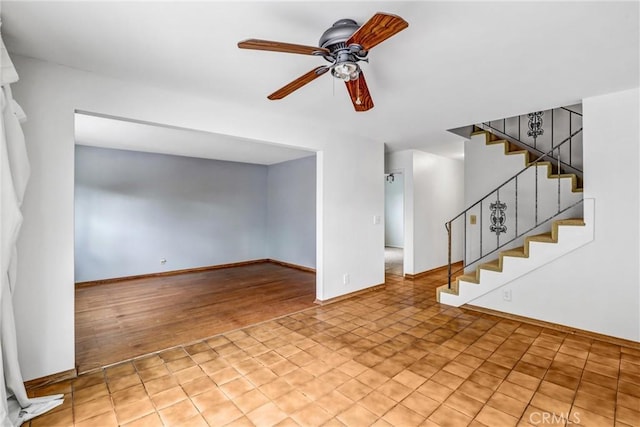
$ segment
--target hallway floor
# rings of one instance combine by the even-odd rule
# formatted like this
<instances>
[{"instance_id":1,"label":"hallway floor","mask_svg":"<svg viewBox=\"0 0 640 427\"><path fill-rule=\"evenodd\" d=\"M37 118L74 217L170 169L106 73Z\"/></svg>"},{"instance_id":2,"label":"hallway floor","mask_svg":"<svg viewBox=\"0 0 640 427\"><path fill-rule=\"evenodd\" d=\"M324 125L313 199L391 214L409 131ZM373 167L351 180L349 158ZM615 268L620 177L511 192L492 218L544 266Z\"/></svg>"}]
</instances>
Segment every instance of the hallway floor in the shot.
<instances>
[{"instance_id":1,"label":"hallway floor","mask_svg":"<svg viewBox=\"0 0 640 427\"><path fill-rule=\"evenodd\" d=\"M500 426L533 425L640 426L640 350L476 312L437 304L434 289L445 281L441 272L413 281L388 275L386 288L325 306L318 306L293 314L129 361L29 392L33 395L65 393L65 405L32 421L30 426L224 426L322 426Z\"/></svg>"},{"instance_id":2,"label":"hallway floor","mask_svg":"<svg viewBox=\"0 0 640 427\"><path fill-rule=\"evenodd\" d=\"M385 249L385 273L400 276L404 276L404 265L403 267L404 253L403 248L388 247L388 245Z\"/></svg>"}]
</instances>

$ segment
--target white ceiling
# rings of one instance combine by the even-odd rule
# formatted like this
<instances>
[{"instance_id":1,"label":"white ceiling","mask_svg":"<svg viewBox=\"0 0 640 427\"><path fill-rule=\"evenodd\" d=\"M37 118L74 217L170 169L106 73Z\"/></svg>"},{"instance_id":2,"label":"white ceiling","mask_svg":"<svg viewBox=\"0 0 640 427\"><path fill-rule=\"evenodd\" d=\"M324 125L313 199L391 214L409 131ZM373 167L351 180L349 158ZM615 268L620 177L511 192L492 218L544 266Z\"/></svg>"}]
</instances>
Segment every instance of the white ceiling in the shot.
<instances>
[{"instance_id":1,"label":"white ceiling","mask_svg":"<svg viewBox=\"0 0 640 427\"><path fill-rule=\"evenodd\" d=\"M267 165L283 162L313 155L314 152L274 145L252 140L211 133L108 117L77 113L75 117L75 134L76 144L90 146L195 157Z\"/></svg>"},{"instance_id":2,"label":"white ceiling","mask_svg":"<svg viewBox=\"0 0 640 427\"><path fill-rule=\"evenodd\" d=\"M445 130L481 121L580 102L584 98L639 86L639 2L364 2L146 2L18 2L2 1L2 34L9 51L119 78L223 100L241 112L243 108L281 114L289 120L325 122L328 132L384 142L390 150L413 148L454 157L461 155L461 139ZM236 42L248 38L260 38L315 46L322 32L339 18L352 18L362 23L378 11L398 14L408 21L410 27L370 51L370 64L362 65L376 107L369 112L355 113L342 83L327 74L280 101L268 101L265 96L325 61L318 57L237 49Z\"/></svg>"}]
</instances>

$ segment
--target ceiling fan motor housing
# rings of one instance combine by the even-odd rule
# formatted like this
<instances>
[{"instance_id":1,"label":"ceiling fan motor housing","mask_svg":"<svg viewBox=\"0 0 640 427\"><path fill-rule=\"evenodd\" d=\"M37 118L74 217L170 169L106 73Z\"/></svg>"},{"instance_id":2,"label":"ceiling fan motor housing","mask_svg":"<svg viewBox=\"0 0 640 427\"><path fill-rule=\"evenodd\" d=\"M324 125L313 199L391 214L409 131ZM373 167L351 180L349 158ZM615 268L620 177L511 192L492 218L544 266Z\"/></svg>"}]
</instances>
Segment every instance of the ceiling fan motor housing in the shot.
<instances>
[{"instance_id":1,"label":"ceiling fan motor housing","mask_svg":"<svg viewBox=\"0 0 640 427\"><path fill-rule=\"evenodd\" d=\"M335 22L332 27L326 30L322 35L319 42L319 46L328 49L333 52L334 50L347 48L345 43L351 36L360 27L355 20L349 19L342 19Z\"/></svg>"}]
</instances>

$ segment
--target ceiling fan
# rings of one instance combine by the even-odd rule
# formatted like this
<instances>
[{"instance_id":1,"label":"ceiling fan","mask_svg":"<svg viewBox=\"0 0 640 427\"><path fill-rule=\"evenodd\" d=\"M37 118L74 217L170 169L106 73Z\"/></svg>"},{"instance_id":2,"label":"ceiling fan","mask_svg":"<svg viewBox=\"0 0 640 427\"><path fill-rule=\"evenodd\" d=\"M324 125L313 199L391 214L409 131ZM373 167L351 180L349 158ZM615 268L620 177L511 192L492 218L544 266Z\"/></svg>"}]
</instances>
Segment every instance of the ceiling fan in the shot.
<instances>
[{"instance_id":1,"label":"ceiling fan","mask_svg":"<svg viewBox=\"0 0 640 427\"><path fill-rule=\"evenodd\" d=\"M367 56L370 49L408 27L408 23L399 16L383 13L377 13L360 27L353 19L342 19L337 21L321 35L318 47L255 39L248 39L238 43L239 48L321 56L331 64L317 67L289 83L268 96L270 100L281 99L329 71L336 78L344 81L356 111L366 111L374 107L362 70L357 62L362 61L368 62Z\"/></svg>"}]
</instances>

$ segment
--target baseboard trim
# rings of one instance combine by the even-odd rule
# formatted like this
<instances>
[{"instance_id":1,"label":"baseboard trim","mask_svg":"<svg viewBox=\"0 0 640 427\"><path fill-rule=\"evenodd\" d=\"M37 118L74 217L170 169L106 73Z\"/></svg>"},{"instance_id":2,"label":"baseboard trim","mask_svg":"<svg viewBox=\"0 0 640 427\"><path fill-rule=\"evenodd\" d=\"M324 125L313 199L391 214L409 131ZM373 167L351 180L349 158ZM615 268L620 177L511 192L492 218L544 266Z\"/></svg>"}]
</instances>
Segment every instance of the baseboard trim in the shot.
<instances>
[{"instance_id":1,"label":"baseboard trim","mask_svg":"<svg viewBox=\"0 0 640 427\"><path fill-rule=\"evenodd\" d=\"M43 377L30 380L24 383L25 389L29 390L38 388L46 386L66 380L72 379L77 377L77 369L71 369L69 370L57 373Z\"/></svg>"},{"instance_id":2,"label":"baseboard trim","mask_svg":"<svg viewBox=\"0 0 640 427\"><path fill-rule=\"evenodd\" d=\"M316 274L316 269L314 268L304 266L273 259L267 259L267 262L299 270Z\"/></svg>"},{"instance_id":3,"label":"baseboard trim","mask_svg":"<svg viewBox=\"0 0 640 427\"><path fill-rule=\"evenodd\" d=\"M338 302L347 299L351 298L367 293L383 289L387 286L384 283L382 284L374 285L374 286L356 291L346 294L325 300L315 299L314 303L322 306Z\"/></svg>"},{"instance_id":4,"label":"baseboard trim","mask_svg":"<svg viewBox=\"0 0 640 427\"><path fill-rule=\"evenodd\" d=\"M529 324L554 330L587 338L594 339L616 345L628 347L635 349L640 350L640 342L615 337L590 331L549 322L495 310L468 304L463 304L460 308L472 311L503 318Z\"/></svg>"},{"instance_id":5,"label":"baseboard trim","mask_svg":"<svg viewBox=\"0 0 640 427\"><path fill-rule=\"evenodd\" d=\"M448 266L449 265L444 265L439 267L438 267L422 272L415 274L410 274L406 273L404 274L404 278L411 280L417 279L431 274L445 270L447 270ZM462 261L451 264L453 265L452 266L452 270L458 267L462 267Z\"/></svg>"},{"instance_id":6,"label":"baseboard trim","mask_svg":"<svg viewBox=\"0 0 640 427\"><path fill-rule=\"evenodd\" d=\"M157 277L161 277L208 271L213 270L245 266L254 264L270 262L270 259L258 259L256 260L244 261L240 262L216 265L169 271L130 276L115 278L103 279L94 281L78 282L74 285L78 288L126 281Z\"/></svg>"}]
</instances>

